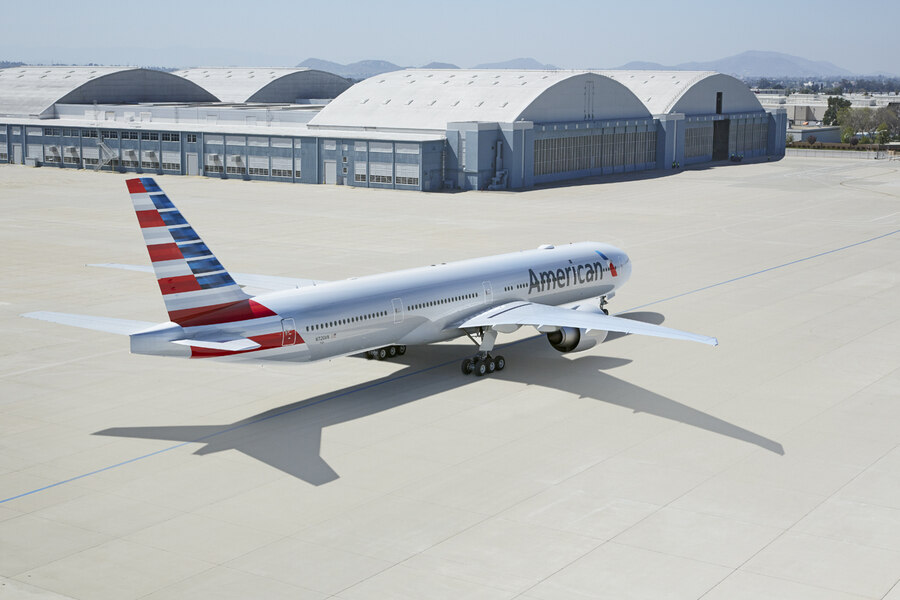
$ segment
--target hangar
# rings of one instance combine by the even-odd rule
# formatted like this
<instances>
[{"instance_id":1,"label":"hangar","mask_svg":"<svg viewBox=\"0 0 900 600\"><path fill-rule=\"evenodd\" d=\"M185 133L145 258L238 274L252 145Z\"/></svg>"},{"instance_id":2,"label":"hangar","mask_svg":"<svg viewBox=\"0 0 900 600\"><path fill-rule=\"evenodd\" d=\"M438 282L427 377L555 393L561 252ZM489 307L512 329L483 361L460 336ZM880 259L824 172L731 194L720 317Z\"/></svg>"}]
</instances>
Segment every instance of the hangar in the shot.
<instances>
[{"instance_id":1,"label":"hangar","mask_svg":"<svg viewBox=\"0 0 900 600\"><path fill-rule=\"evenodd\" d=\"M91 84L87 68L72 68L66 77L62 68L7 69L0 81L0 123L0 161L157 174L175 174L434 191L445 189L521 189L544 183L645 170L673 170L683 165L723 161L730 157L779 159L784 153L784 109L765 110L742 81L715 72L462 70L410 69L378 75L347 88L343 78L310 69L193 69L172 75L143 69L108 69L108 78L139 79L126 95L111 93L122 86ZM20 102L26 89L34 89L37 101Z\"/></svg>"},{"instance_id":2,"label":"hangar","mask_svg":"<svg viewBox=\"0 0 900 600\"><path fill-rule=\"evenodd\" d=\"M213 102L218 99L201 87L166 72L140 68L91 66L87 67L23 67L0 69L0 115L11 116L32 116L40 118L54 118L56 104L98 104L153 102L163 102L174 97L186 102Z\"/></svg>"},{"instance_id":3,"label":"hangar","mask_svg":"<svg viewBox=\"0 0 900 600\"><path fill-rule=\"evenodd\" d=\"M282 103L305 104L334 98L350 87L351 81L337 75L318 70L306 68L227 68L209 67L176 71L172 74L188 79L216 96L218 101L230 103Z\"/></svg>"}]
</instances>

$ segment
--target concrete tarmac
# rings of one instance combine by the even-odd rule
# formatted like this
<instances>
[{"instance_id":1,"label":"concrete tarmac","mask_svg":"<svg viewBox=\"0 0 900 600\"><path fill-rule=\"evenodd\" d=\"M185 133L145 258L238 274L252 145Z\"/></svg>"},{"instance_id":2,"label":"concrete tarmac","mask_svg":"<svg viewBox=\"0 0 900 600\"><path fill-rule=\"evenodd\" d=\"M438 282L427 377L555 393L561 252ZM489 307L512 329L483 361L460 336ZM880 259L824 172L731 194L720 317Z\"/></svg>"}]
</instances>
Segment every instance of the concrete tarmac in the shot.
<instances>
[{"instance_id":1,"label":"concrete tarmac","mask_svg":"<svg viewBox=\"0 0 900 600\"><path fill-rule=\"evenodd\" d=\"M127 338L21 318L20 313L44 310L152 321L166 320L157 285L149 274L87 267L92 263L149 263L121 174L0 166L0 597L101 600L217 598L642 599L900 599L900 162L789 158L779 161L526 191L435 194L160 176L156 179L226 267L236 272L334 279L579 240L612 242L630 254L634 276L610 305L612 312L718 337L720 347L624 335L582 354L560 355L530 329L502 337L508 369L485 379L461 376L457 363L473 349L467 340L414 349L393 363L344 358L317 364L241 365L129 355Z\"/></svg>"}]
</instances>

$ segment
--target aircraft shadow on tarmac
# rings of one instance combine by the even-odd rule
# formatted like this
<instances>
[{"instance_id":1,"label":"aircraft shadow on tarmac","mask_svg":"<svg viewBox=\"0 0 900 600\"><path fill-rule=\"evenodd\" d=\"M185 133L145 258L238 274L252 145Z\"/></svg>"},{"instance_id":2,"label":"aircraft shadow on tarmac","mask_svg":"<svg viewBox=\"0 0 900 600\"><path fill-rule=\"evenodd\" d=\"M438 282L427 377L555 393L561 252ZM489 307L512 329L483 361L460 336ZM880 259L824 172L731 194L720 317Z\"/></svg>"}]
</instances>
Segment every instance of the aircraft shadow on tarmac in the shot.
<instances>
[{"instance_id":1,"label":"aircraft shadow on tarmac","mask_svg":"<svg viewBox=\"0 0 900 600\"><path fill-rule=\"evenodd\" d=\"M465 352L459 345L437 345L410 348L408 353L391 361L408 365L400 371L371 382L338 390L267 411L230 424L193 426L123 427L97 431L96 435L177 441L204 444L194 454L201 455L234 449L313 485L322 485L340 477L319 454L322 428L362 418L464 385L478 385L479 378L460 375L458 364ZM489 377L531 385L549 387L639 412L650 414L748 443L778 454L785 454L781 444L733 424L602 372L631 363L628 359L597 356L583 356L565 361L538 336L498 348L509 358L510 367ZM618 316L658 324L664 320L661 314L649 312L636 312ZM609 334L607 341L619 338L625 334ZM557 370L548 377L547 369Z\"/></svg>"}]
</instances>

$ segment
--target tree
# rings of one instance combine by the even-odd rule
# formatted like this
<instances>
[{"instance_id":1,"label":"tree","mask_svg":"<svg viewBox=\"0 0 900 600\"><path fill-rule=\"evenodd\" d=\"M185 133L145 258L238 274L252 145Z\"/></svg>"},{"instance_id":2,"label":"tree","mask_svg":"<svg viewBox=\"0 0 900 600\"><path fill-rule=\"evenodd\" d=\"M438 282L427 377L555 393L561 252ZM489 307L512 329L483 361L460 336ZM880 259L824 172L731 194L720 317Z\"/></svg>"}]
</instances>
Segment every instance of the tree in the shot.
<instances>
[{"instance_id":1,"label":"tree","mask_svg":"<svg viewBox=\"0 0 900 600\"><path fill-rule=\"evenodd\" d=\"M842 128L846 128L853 133L873 131L878 124L874 119L875 112L870 108L866 107L864 108L848 108L840 109L838 113L838 123Z\"/></svg>"},{"instance_id":2,"label":"tree","mask_svg":"<svg viewBox=\"0 0 900 600\"><path fill-rule=\"evenodd\" d=\"M838 122L838 113L840 109L845 108L849 109L851 105L851 101L838 96L829 96L827 100L828 106L823 118L823 123L826 125L836 125Z\"/></svg>"},{"instance_id":3,"label":"tree","mask_svg":"<svg viewBox=\"0 0 900 600\"><path fill-rule=\"evenodd\" d=\"M900 136L900 115L896 106L878 108L873 115L873 119L876 124L876 130L884 125L889 136L893 138Z\"/></svg>"},{"instance_id":4,"label":"tree","mask_svg":"<svg viewBox=\"0 0 900 600\"><path fill-rule=\"evenodd\" d=\"M786 137L786 144L789 145L793 143L794 142L794 138L793 134L787 134Z\"/></svg>"},{"instance_id":5,"label":"tree","mask_svg":"<svg viewBox=\"0 0 900 600\"><path fill-rule=\"evenodd\" d=\"M887 125L882 123L876 128L875 143L878 144L886 144L891 140L891 136L888 130Z\"/></svg>"},{"instance_id":6,"label":"tree","mask_svg":"<svg viewBox=\"0 0 900 600\"><path fill-rule=\"evenodd\" d=\"M807 141L810 145L814 145L816 142L817 141L817 137L814 135L810 135L807 137Z\"/></svg>"},{"instance_id":7,"label":"tree","mask_svg":"<svg viewBox=\"0 0 900 600\"><path fill-rule=\"evenodd\" d=\"M849 142L851 146L855 146L859 144L859 138L855 136L852 136L849 140Z\"/></svg>"}]
</instances>

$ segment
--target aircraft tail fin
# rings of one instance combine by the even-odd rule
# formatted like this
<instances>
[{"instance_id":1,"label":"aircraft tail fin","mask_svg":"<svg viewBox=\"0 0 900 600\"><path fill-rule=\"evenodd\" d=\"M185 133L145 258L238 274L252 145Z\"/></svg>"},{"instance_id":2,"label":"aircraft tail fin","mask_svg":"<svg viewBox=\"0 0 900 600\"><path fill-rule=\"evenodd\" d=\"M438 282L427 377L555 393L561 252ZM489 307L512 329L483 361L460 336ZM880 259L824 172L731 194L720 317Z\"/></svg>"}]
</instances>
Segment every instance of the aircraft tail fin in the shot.
<instances>
[{"instance_id":1,"label":"aircraft tail fin","mask_svg":"<svg viewBox=\"0 0 900 600\"><path fill-rule=\"evenodd\" d=\"M251 297L242 290L152 178L134 178L126 181L157 280L171 321L186 327L275 315L262 305L250 301Z\"/></svg>"}]
</instances>

